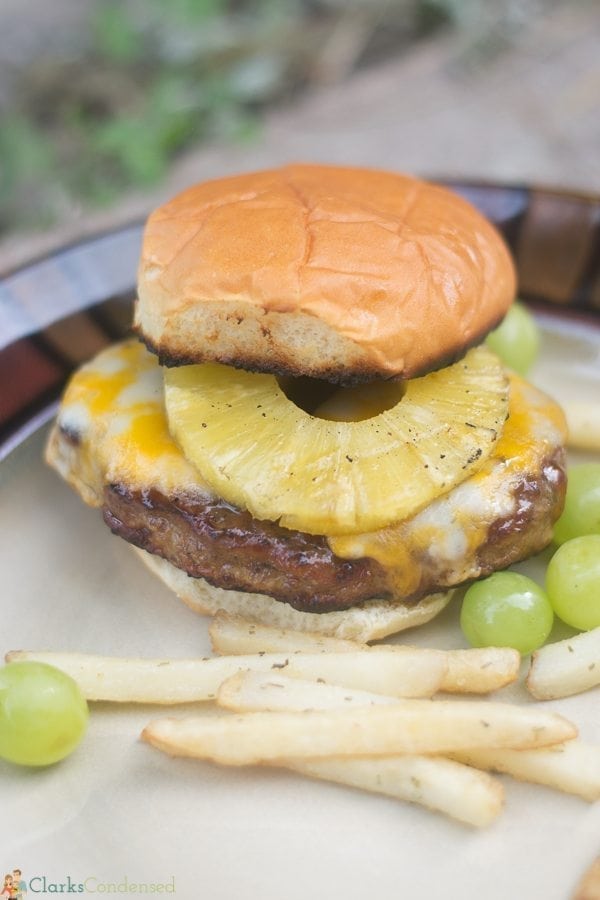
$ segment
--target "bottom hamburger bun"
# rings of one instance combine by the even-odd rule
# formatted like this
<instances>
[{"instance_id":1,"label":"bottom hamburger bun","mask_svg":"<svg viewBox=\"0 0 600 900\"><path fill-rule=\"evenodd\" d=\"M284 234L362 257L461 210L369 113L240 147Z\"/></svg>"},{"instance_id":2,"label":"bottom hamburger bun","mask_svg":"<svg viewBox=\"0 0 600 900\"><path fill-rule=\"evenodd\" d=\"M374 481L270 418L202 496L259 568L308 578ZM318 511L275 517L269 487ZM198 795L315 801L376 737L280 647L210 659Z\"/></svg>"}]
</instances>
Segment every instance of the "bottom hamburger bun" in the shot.
<instances>
[{"instance_id":1,"label":"bottom hamburger bun","mask_svg":"<svg viewBox=\"0 0 600 900\"><path fill-rule=\"evenodd\" d=\"M377 640L392 634L427 623L442 611L451 600L455 590L436 593L422 599L416 604L408 605L400 601L376 600L367 601L349 609L326 613L305 613L265 595L228 590L212 586L203 578L193 578L160 557L134 547L135 551L151 572L155 575L187 605L200 614L213 615L222 610L251 622L298 631L313 632L329 636L362 642Z\"/></svg>"}]
</instances>

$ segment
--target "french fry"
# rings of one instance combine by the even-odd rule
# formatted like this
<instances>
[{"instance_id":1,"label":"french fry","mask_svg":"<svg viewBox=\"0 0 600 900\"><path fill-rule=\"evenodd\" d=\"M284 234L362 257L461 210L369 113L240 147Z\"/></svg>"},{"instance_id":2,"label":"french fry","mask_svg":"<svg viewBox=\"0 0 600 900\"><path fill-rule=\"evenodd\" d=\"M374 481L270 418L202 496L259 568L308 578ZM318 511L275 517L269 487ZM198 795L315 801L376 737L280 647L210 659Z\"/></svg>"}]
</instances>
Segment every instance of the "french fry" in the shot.
<instances>
[{"instance_id":1,"label":"french fry","mask_svg":"<svg viewBox=\"0 0 600 900\"><path fill-rule=\"evenodd\" d=\"M447 664L447 672L442 682L442 691L453 693L488 693L499 689L515 681L519 674L521 659L519 652L511 648L488 647L484 648L458 649L443 651Z\"/></svg>"},{"instance_id":2,"label":"french fry","mask_svg":"<svg viewBox=\"0 0 600 900\"><path fill-rule=\"evenodd\" d=\"M535 750L520 750L485 748L465 750L452 754L452 759L477 768L509 774L521 780L541 784L579 796L591 802L600 799L600 747L574 740L566 743ZM277 676L246 672L232 677L221 686L217 697L219 705L234 711L330 709L364 705L387 705L395 703L395 699L362 691L350 691L337 686L318 684Z\"/></svg>"},{"instance_id":3,"label":"french fry","mask_svg":"<svg viewBox=\"0 0 600 900\"><path fill-rule=\"evenodd\" d=\"M368 649L369 645L355 641L337 638L312 632L303 632L258 624L220 610L213 618L208 629L213 651L221 655L234 655L264 652L282 653L297 652L315 653L322 652L352 652L361 649Z\"/></svg>"},{"instance_id":4,"label":"french fry","mask_svg":"<svg viewBox=\"0 0 600 900\"><path fill-rule=\"evenodd\" d=\"M395 703L395 698L360 690L353 690L340 686L293 678L274 673L240 672L228 679L220 686L217 696L218 705L235 712L278 711L305 711L319 709L337 709L378 705L389 705Z\"/></svg>"},{"instance_id":5,"label":"french fry","mask_svg":"<svg viewBox=\"0 0 600 900\"><path fill-rule=\"evenodd\" d=\"M600 799L600 746L589 745L577 740L535 750L487 749L472 749L452 754L452 758L471 766L487 770L508 774L519 780L545 785L554 789L579 796L590 802Z\"/></svg>"},{"instance_id":6,"label":"french fry","mask_svg":"<svg viewBox=\"0 0 600 900\"><path fill-rule=\"evenodd\" d=\"M578 885L574 894L571 900L600 900L600 857L596 859L585 873Z\"/></svg>"},{"instance_id":7,"label":"french fry","mask_svg":"<svg viewBox=\"0 0 600 900\"><path fill-rule=\"evenodd\" d=\"M310 777L343 784L363 790L418 804L443 813L466 824L478 827L488 826L502 811L504 800L504 790L500 782L487 774L484 780L479 777L486 774L444 758L406 755L372 759L348 759L336 758L321 760L288 760L276 764Z\"/></svg>"},{"instance_id":8,"label":"french fry","mask_svg":"<svg viewBox=\"0 0 600 900\"><path fill-rule=\"evenodd\" d=\"M575 401L569 401L562 404L567 420L568 434L567 445L575 449L596 451L600 450L600 409L597 402Z\"/></svg>"},{"instance_id":9,"label":"french fry","mask_svg":"<svg viewBox=\"0 0 600 900\"><path fill-rule=\"evenodd\" d=\"M209 628L209 632L214 651L221 654L242 654L262 652L276 652L339 653L370 649L376 652L400 653L416 649L405 645L377 645L371 648L366 644L315 634L263 626L220 612L214 618ZM430 651L443 654L448 666L440 690L453 693L489 693L517 680L521 658L519 652L510 648L491 648Z\"/></svg>"},{"instance_id":10,"label":"french fry","mask_svg":"<svg viewBox=\"0 0 600 900\"><path fill-rule=\"evenodd\" d=\"M529 708L496 703L453 701L403 700L390 704L339 710L314 710L303 712L255 712L219 718L197 717L154 720L145 729L142 736L148 742L170 754L211 760L226 765L246 765L292 758L314 758L338 756L386 756L400 754L442 754L472 747L508 747L523 749L554 744L575 738L578 732L574 725L558 715Z\"/></svg>"},{"instance_id":11,"label":"french fry","mask_svg":"<svg viewBox=\"0 0 600 900\"><path fill-rule=\"evenodd\" d=\"M450 761L439 757L406 755L366 759L336 758L322 760L284 760L276 764L308 776L347 785L422 805L444 813L464 823L479 827L487 825L498 816L503 806L504 792L499 782L494 779L483 781L473 777L473 768L457 764L458 768L446 764ZM221 686L218 696L218 705L235 710L282 710L327 709L374 704L384 705L397 702L392 698L361 691L350 691L342 687L288 678L284 676L246 672L232 677Z\"/></svg>"},{"instance_id":12,"label":"french fry","mask_svg":"<svg viewBox=\"0 0 600 900\"><path fill-rule=\"evenodd\" d=\"M550 644L533 653L530 668L526 682L527 688L534 697L541 700L555 699L586 691L600 684L600 626L588 632L582 633L572 638Z\"/></svg>"},{"instance_id":13,"label":"french fry","mask_svg":"<svg viewBox=\"0 0 600 900\"><path fill-rule=\"evenodd\" d=\"M12 651L6 656L7 661L34 660L47 663L63 670L75 680L88 700L166 704L214 700L220 684L236 672L246 670L273 672L284 670L291 676L325 681L398 697L418 697L431 696L440 688L446 669L445 659L435 651L417 650L400 655L365 651L343 654L272 654L180 660L140 659L125 659L66 653Z\"/></svg>"}]
</instances>

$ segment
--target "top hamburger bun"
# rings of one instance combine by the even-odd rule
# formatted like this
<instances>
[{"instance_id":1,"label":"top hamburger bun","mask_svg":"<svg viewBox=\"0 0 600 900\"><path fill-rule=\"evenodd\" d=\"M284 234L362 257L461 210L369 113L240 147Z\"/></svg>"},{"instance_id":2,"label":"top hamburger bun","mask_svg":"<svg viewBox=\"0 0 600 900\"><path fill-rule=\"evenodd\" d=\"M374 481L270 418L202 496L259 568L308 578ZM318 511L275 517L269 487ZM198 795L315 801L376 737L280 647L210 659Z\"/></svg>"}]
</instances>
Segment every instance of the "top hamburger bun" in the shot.
<instances>
[{"instance_id":1,"label":"top hamburger bun","mask_svg":"<svg viewBox=\"0 0 600 900\"><path fill-rule=\"evenodd\" d=\"M498 233L468 202L449 191L411 177L366 169L303 165L291 166L207 182L186 190L151 215L146 228L139 271L135 325L143 340L168 366L213 360L246 369L316 377L339 383L413 377L453 362L497 325L515 297L515 275L510 256Z\"/></svg>"}]
</instances>

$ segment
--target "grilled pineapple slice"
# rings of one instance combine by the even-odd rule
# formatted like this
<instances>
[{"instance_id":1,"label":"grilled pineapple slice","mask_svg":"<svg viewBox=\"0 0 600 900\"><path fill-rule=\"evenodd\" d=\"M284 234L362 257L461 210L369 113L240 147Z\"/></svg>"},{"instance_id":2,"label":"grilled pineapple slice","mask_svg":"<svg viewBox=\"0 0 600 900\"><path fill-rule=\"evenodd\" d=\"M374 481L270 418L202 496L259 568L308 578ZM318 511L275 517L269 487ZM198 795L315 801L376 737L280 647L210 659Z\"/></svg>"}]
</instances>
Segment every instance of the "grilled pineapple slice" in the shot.
<instances>
[{"instance_id":1,"label":"grilled pineapple slice","mask_svg":"<svg viewBox=\"0 0 600 900\"><path fill-rule=\"evenodd\" d=\"M258 519L279 520L282 526L315 534L337 535L371 531L408 517L476 471L484 463L503 427L508 407L508 382L497 356L482 346L470 351L460 363L406 383L404 396L395 406L363 421L331 421L307 414L286 397L274 376L247 372L212 363L170 369L165 372L165 398L170 430L187 457L222 498L249 511Z\"/></svg>"}]
</instances>

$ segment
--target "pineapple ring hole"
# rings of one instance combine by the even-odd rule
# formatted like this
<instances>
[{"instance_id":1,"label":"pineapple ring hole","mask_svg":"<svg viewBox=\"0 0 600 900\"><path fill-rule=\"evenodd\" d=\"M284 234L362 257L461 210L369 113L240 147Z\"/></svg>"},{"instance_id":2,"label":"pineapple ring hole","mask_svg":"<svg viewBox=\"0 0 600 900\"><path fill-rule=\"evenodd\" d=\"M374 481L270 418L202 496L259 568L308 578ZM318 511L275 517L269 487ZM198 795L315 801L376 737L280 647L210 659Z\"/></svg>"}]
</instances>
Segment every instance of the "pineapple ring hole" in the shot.
<instances>
[{"instance_id":1,"label":"pineapple ring hole","mask_svg":"<svg viewBox=\"0 0 600 900\"><path fill-rule=\"evenodd\" d=\"M299 377L277 377L279 386L288 399L303 411L315 417L331 421L359 422L372 418L396 406L402 398L406 390L404 382L378 381L346 387L340 387L318 379L303 376Z\"/></svg>"}]
</instances>

